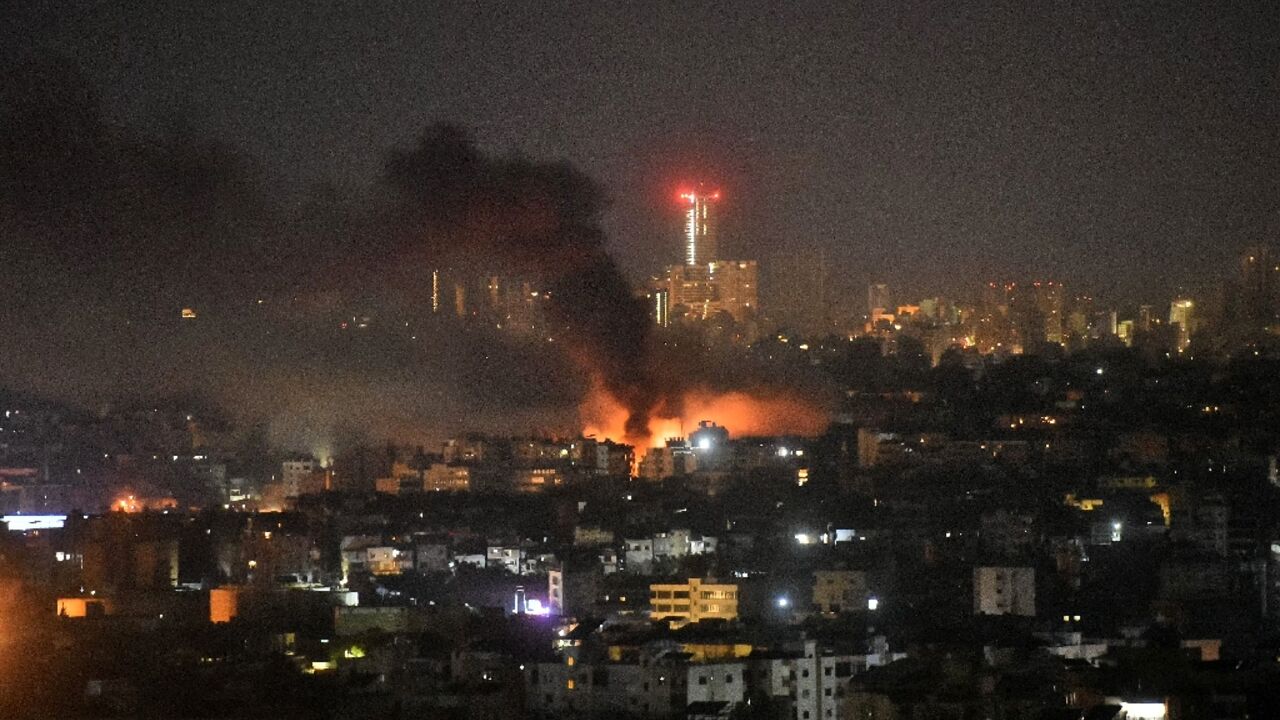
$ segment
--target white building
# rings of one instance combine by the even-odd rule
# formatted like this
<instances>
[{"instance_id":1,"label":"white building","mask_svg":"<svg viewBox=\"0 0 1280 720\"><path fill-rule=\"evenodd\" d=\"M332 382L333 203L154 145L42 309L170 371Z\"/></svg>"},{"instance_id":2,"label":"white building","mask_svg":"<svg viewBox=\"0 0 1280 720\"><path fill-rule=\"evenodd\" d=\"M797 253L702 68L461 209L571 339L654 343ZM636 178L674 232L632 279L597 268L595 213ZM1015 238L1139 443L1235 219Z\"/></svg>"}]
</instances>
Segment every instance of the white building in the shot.
<instances>
[{"instance_id":1,"label":"white building","mask_svg":"<svg viewBox=\"0 0 1280 720\"><path fill-rule=\"evenodd\" d=\"M638 539L624 539L624 566L628 572L640 574L648 574L652 569L654 558L654 541L650 538L642 538Z\"/></svg>"},{"instance_id":2,"label":"white building","mask_svg":"<svg viewBox=\"0 0 1280 720\"><path fill-rule=\"evenodd\" d=\"M517 545L492 545L487 547L485 567L490 568L501 568L513 574L519 575L524 573L525 558L523 550Z\"/></svg>"},{"instance_id":3,"label":"white building","mask_svg":"<svg viewBox=\"0 0 1280 720\"><path fill-rule=\"evenodd\" d=\"M871 667L887 664L905 655L889 653L883 638L878 638L879 646L875 653L867 655L850 655L821 652L815 641L806 641L800 651L773 653L753 660L751 681L756 690L790 706L790 716L798 720L841 720L841 700L846 694L849 683L853 676Z\"/></svg>"}]
</instances>

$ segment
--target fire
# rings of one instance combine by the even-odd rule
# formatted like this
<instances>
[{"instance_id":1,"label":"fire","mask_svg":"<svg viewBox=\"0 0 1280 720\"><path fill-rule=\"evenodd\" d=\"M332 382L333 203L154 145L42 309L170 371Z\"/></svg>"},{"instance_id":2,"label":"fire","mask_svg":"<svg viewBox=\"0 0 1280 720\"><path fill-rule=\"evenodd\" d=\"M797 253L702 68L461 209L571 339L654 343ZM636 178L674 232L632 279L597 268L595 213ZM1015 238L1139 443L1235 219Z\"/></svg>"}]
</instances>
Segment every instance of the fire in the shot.
<instances>
[{"instance_id":1,"label":"fire","mask_svg":"<svg viewBox=\"0 0 1280 720\"><path fill-rule=\"evenodd\" d=\"M140 512L144 507L133 494L118 499L112 503L112 510L114 511L130 513L135 512Z\"/></svg>"},{"instance_id":2,"label":"fire","mask_svg":"<svg viewBox=\"0 0 1280 720\"><path fill-rule=\"evenodd\" d=\"M814 405L793 397L762 395L739 391L720 393L704 390L690 391L681 398L678 407L659 406L653 413L648 426L648 438L628 437L625 428L628 412L599 382L595 382L579 410L584 423L583 434L632 444L638 447L661 447L668 438L683 437L694 430L700 420L711 420L727 428L734 436L765 435L817 435L824 431L828 423L827 414Z\"/></svg>"},{"instance_id":3,"label":"fire","mask_svg":"<svg viewBox=\"0 0 1280 720\"><path fill-rule=\"evenodd\" d=\"M136 513L148 510L164 510L177 508L177 502L175 498L169 497L140 497L134 494L123 494L111 503L110 510L115 512Z\"/></svg>"}]
</instances>

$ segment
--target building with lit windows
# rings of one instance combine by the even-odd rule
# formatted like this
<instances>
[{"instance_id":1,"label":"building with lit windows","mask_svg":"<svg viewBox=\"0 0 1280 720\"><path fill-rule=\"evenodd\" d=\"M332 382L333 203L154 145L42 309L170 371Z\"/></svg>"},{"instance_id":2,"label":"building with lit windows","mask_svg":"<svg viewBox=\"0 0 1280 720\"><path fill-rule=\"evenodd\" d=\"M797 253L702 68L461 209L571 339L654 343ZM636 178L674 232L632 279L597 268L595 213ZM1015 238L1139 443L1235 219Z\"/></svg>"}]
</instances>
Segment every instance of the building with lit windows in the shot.
<instances>
[{"instance_id":1,"label":"building with lit windows","mask_svg":"<svg viewBox=\"0 0 1280 720\"><path fill-rule=\"evenodd\" d=\"M670 293L669 289L657 289L650 294L654 318L657 325L661 327L668 327L670 323Z\"/></svg>"},{"instance_id":2,"label":"building with lit windows","mask_svg":"<svg viewBox=\"0 0 1280 720\"><path fill-rule=\"evenodd\" d=\"M738 322L743 323L753 319L758 309L758 263L753 260L717 260L710 263L710 274L715 292L715 306L718 310L726 312Z\"/></svg>"},{"instance_id":3,"label":"building with lit windows","mask_svg":"<svg viewBox=\"0 0 1280 720\"><path fill-rule=\"evenodd\" d=\"M650 584L650 615L655 618L667 618L674 627L709 619L733 620L738 617L739 590L737 584L722 584L709 580L690 578L685 584Z\"/></svg>"},{"instance_id":4,"label":"building with lit windows","mask_svg":"<svg viewBox=\"0 0 1280 720\"><path fill-rule=\"evenodd\" d=\"M721 193L698 190L682 192L679 197L683 205L682 242L685 248L681 264L668 266L662 276L654 279L650 294L655 323L664 327L677 320L697 322L722 320L726 314L737 325L752 326L759 313L758 263L753 260L726 260L719 256L716 208ZM744 336L749 339L755 336L750 326Z\"/></svg>"},{"instance_id":5,"label":"building with lit windows","mask_svg":"<svg viewBox=\"0 0 1280 720\"><path fill-rule=\"evenodd\" d=\"M1194 330L1194 303L1192 299L1186 298L1177 298L1170 304L1169 321L1170 326L1176 330L1176 348L1178 352L1185 352L1189 346L1191 335Z\"/></svg>"},{"instance_id":6,"label":"building with lit windows","mask_svg":"<svg viewBox=\"0 0 1280 720\"><path fill-rule=\"evenodd\" d=\"M720 191L708 191L701 187L697 189L680 192L680 199L685 205L683 214L684 251L684 265L704 267L718 258L718 219L715 209L720 199Z\"/></svg>"}]
</instances>

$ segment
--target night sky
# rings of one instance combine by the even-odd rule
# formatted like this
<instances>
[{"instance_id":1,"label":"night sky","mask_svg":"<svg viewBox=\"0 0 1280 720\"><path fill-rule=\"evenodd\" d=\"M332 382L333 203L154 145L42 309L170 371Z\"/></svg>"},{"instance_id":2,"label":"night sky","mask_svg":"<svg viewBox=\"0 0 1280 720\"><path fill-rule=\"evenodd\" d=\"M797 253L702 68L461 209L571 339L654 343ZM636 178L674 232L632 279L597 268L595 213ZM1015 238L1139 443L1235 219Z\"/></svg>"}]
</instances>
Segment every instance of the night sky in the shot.
<instances>
[{"instance_id":1,"label":"night sky","mask_svg":"<svg viewBox=\"0 0 1280 720\"><path fill-rule=\"evenodd\" d=\"M678 253L669 215L676 186L696 176L718 182L727 196L725 246L740 256L768 259L813 246L828 250L834 283L856 292L872 275L910 293L961 292L985 277L1051 277L1122 300L1161 300L1180 285L1198 288L1228 271L1239 248L1275 235L1280 178L1280 15L1274 3L921 3L896 1L864 3L358 3L19 3L17 22L0 23L0 47L21 57L54 53L70 58L88 74L111 121L156 132L177 123L240 149L258 162L282 197L294 202L325 181L357 197L374 182L388 147L407 143L431 120L450 120L471 128L487 148L569 161L604 184L614 202L606 218L609 241L624 268L638 279Z\"/></svg>"}]
</instances>

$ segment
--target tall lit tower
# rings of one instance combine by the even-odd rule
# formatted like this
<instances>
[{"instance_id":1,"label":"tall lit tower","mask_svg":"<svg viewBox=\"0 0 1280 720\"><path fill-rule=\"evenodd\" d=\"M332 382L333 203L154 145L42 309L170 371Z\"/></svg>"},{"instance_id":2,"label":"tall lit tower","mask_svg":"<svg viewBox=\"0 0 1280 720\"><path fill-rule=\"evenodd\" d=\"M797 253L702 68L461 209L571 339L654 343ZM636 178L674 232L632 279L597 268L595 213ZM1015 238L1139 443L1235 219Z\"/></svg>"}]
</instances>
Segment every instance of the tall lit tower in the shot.
<instances>
[{"instance_id":1,"label":"tall lit tower","mask_svg":"<svg viewBox=\"0 0 1280 720\"><path fill-rule=\"evenodd\" d=\"M685 249L684 264L688 266L700 266L705 267L718 258L717 235L717 214L714 208L720 199L720 191L707 191L700 185L698 189L680 192L679 198L685 205L683 230Z\"/></svg>"}]
</instances>

